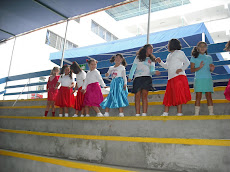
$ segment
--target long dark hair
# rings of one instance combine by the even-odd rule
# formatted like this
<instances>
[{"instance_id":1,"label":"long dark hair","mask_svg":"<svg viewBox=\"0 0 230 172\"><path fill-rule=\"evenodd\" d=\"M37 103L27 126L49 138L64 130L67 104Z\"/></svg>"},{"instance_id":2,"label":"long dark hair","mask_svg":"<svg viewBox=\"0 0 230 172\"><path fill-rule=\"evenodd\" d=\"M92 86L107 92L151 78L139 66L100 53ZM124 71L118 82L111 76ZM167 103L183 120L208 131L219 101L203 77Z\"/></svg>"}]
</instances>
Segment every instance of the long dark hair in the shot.
<instances>
[{"instance_id":1,"label":"long dark hair","mask_svg":"<svg viewBox=\"0 0 230 172\"><path fill-rule=\"evenodd\" d=\"M225 49L223 50L227 51L230 51L230 39L226 45L225 44Z\"/></svg>"},{"instance_id":2,"label":"long dark hair","mask_svg":"<svg viewBox=\"0 0 230 172\"><path fill-rule=\"evenodd\" d=\"M208 46L206 42L203 42L201 41L196 44L198 45L194 47L191 54L194 58L197 58L199 55L198 47L202 44L205 44L206 48ZM205 54L207 55L208 54L206 49Z\"/></svg>"},{"instance_id":3,"label":"long dark hair","mask_svg":"<svg viewBox=\"0 0 230 172\"><path fill-rule=\"evenodd\" d=\"M115 57L120 56L122 58L122 62L120 63L124 66L127 66L127 63L125 59L122 54L119 54L119 53L111 57L110 61L112 64L115 60Z\"/></svg>"},{"instance_id":4,"label":"long dark hair","mask_svg":"<svg viewBox=\"0 0 230 172\"><path fill-rule=\"evenodd\" d=\"M64 66L61 68L61 75L64 74L64 70L69 67L66 63ZM72 73L71 70L70 70L69 76L72 79ZM61 77L62 77L62 76Z\"/></svg>"},{"instance_id":5,"label":"long dark hair","mask_svg":"<svg viewBox=\"0 0 230 172\"><path fill-rule=\"evenodd\" d=\"M148 51L146 51L148 47L152 47L152 45L151 44L147 44L145 45L141 48L139 50L136 54L137 54L137 57L139 60L141 62L146 60L146 52ZM152 62L155 62L155 58L156 59L154 55L153 54L149 54L151 55L149 56Z\"/></svg>"},{"instance_id":6,"label":"long dark hair","mask_svg":"<svg viewBox=\"0 0 230 172\"><path fill-rule=\"evenodd\" d=\"M171 39L168 43L168 50L171 51L177 50L181 50L182 46L179 40L177 39Z\"/></svg>"},{"instance_id":7,"label":"long dark hair","mask_svg":"<svg viewBox=\"0 0 230 172\"><path fill-rule=\"evenodd\" d=\"M73 73L77 74L82 71L82 70L77 62L73 62L70 67L71 70L73 70Z\"/></svg>"}]
</instances>

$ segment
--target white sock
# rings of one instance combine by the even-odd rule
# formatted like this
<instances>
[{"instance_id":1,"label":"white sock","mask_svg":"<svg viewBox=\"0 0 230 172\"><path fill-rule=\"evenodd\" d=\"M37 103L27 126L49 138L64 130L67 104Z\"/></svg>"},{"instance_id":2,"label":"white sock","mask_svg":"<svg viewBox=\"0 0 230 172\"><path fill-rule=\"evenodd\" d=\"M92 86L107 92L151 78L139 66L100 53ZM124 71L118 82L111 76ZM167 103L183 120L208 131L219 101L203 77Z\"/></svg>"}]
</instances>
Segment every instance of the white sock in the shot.
<instances>
[{"instance_id":1,"label":"white sock","mask_svg":"<svg viewBox=\"0 0 230 172\"><path fill-rule=\"evenodd\" d=\"M168 116L168 112L162 112L164 113L160 116Z\"/></svg>"},{"instance_id":2,"label":"white sock","mask_svg":"<svg viewBox=\"0 0 230 172\"><path fill-rule=\"evenodd\" d=\"M136 114L136 116L140 116L140 114Z\"/></svg>"},{"instance_id":3,"label":"white sock","mask_svg":"<svg viewBox=\"0 0 230 172\"><path fill-rule=\"evenodd\" d=\"M200 111L200 106L195 106L195 116L198 116Z\"/></svg>"},{"instance_id":4,"label":"white sock","mask_svg":"<svg viewBox=\"0 0 230 172\"><path fill-rule=\"evenodd\" d=\"M142 116L147 116L147 114L146 113L142 113Z\"/></svg>"},{"instance_id":5,"label":"white sock","mask_svg":"<svg viewBox=\"0 0 230 172\"><path fill-rule=\"evenodd\" d=\"M105 112L104 116L109 116L109 112Z\"/></svg>"},{"instance_id":6,"label":"white sock","mask_svg":"<svg viewBox=\"0 0 230 172\"><path fill-rule=\"evenodd\" d=\"M183 114L181 113L177 113L177 116L183 116Z\"/></svg>"},{"instance_id":7,"label":"white sock","mask_svg":"<svg viewBox=\"0 0 230 172\"><path fill-rule=\"evenodd\" d=\"M119 113L120 118L121 117L124 117L124 113Z\"/></svg>"},{"instance_id":8,"label":"white sock","mask_svg":"<svg viewBox=\"0 0 230 172\"><path fill-rule=\"evenodd\" d=\"M100 111L99 113L97 113L98 118L99 117L103 117L103 115Z\"/></svg>"},{"instance_id":9,"label":"white sock","mask_svg":"<svg viewBox=\"0 0 230 172\"><path fill-rule=\"evenodd\" d=\"M62 117L63 115L64 114L59 114L59 117Z\"/></svg>"},{"instance_id":10,"label":"white sock","mask_svg":"<svg viewBox=\"0 0 230 172\"><path fill-rule=\"evenodd\" d=\"M213 110L213 106L208 106L209 114L210 115L214 115Z\"/></svg>"}]
</instances>

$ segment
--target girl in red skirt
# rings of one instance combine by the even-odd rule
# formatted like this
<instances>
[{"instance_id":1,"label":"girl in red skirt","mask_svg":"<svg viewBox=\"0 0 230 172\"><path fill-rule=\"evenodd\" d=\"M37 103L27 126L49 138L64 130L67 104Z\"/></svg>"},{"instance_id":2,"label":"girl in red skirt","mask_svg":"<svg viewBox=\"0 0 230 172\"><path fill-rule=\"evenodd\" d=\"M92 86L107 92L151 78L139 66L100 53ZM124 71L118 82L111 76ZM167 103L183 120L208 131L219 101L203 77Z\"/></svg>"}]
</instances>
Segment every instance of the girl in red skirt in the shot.
<instances>
[{"instance_id":1,"label":"girl in red skirt","mask_svg":"<svg viewBox=\"0 0 230 172\"><path fill-rule=\"evenodd\" d=\"M97 61L95 59L91 58L90 60L87 60L87 62L89 66L90 71L87 74L82 88L82 92L85 93L84 102L86 114L87 118L89 115L89 107L92 107L97 114L98 117L103 117L103 116L99 109L100 105L103 100L103 96L102 94L100 85L105 88L106 88L106 86L101 76L99 71L96 69L97 65Z\"/></svg>"},{"instance_id":2,"label":"girl in red skirt","mask_svg":"<svg viewBox=\"0 0 230 172\"><path fill-rule=\"evenodd\" d=\"M191 100L191 96L188 82L185 71L188 67L190 63L183 51L181 51L182 46L181 45L180 41L176 39L171 39L168 44L168 49L170 53L168 55L165 63L158 57L156 60L162 67L168 70L168 81L165 94L164 97L163 104L165 105L165 109L163 114L161 115L164 116L168 116L169 108L171 106L177 106L177 116L182 116L182 104L186 104L187 102Z\"/></svg>"},{"instance_id":3,"label":"girl in red skirt","mask_svg":"<svg viewBox=\"0 0 230 172\"><path fill-rule=\"evenodd\" d=\"M68 65L64 65L61 70L61 74L62 74L58 81L56 85L56 90L61 83L61 86L58 93L56 100L55 105L60 107L60 111L59 116L62 117L63 115L63 109L65 112L65 117L68 117L68 108L74 106L74 101L75 103L73 92L74 83L72 75L72 71L71 73L70 68Z\"/></svg>"},{"instance_id":4,"label":"girl in red skirt","mask_svg":"<svg viewBox=\"0 0 230 172\"><path fill-rule=\"evenodd\" d=\"M71 71L75 74L76 74L76 83L75 88L73 92L73 93L77 90L78 90L77 92L76 101L75 99L75 104L74 109L75 107L75 113L73 117L78 117L78 113L80 110L81 116L82 117L84 117L84 111L85 109L83 105L84 99L84 94L81 92L84 81L86 77L86 72L80 68L80 67L77 62L73 62L73 63L70 67Z\"/></svg>"},{"instance_id":5,"label":"girl in red skirt","mask_svg":"<svg viewBox=\"0 0 230 172\"><path fill-rule=\"evenodd\" d=\"M47 104L45 112L45 115L44 116L46 117L48 113L50 107L51 105L52 111L52 115L54 118L55 114L55 102L58 91L55 87L58 81L60 76L58 75L60 71L58 67L54 67L51 71L51 73L47 83L47 89L48 93Z\"/></svg>"}]
</instances>

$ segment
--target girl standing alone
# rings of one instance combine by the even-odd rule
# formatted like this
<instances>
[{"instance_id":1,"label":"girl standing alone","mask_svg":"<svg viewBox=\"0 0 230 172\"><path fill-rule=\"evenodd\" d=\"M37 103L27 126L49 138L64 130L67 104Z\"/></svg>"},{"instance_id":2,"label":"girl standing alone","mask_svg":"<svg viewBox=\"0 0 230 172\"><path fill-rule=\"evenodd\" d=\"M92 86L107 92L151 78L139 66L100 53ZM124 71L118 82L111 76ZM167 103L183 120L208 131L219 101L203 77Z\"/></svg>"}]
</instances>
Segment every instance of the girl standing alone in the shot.
<instances>
[{"instance_id":1,"label":"girl standing alone","mask_svg":"<svg viewBox=\"0 0 230 172\"><path fill-rule=\"evenodd\" d=\"M58 93L58 91L55 87L58 81L60 76L58 75L60 71L58 67L54 67L51 72L51 74L48 80L47 87L48 94L46 110L45 109L45 114L44 116L46 117L48 113L50 107L51 105L52 110L52 114L53 118L55 115L55 103L56 97Z\"/></svg>"},{"instance_id":2,"label":"girl standing alone","mask_svg":"<svg viewBox=\"0 0 230 172\"><path fill-rule=\"evenodd\" d=\"M202 97L202 93L204 93L206 97L209 113L209 115L214 115L213 110L212 94L210 93L213 93L213 83L211 73L215 68L214 64L213 66L213 61L211 56L207 55L207 43L205 42L200 41L197 45L197 46L193 48L192 52L192 56L193 56L190 61L191 63L191 72L195 72L194 85L194 90L196 94L195 109L195 116L199 115L200 109L200 102Z\"/></svg>"},{"instance_id":3,"label":"girl standing alone","mask_svg":"<svg viewBox=\"0 0 230 172\"><path fill-rule=\"evenodd\" d=\"M109 68L108 73L107 71L106 76L107 78L110 74L112 77L112 82L111 80L110 90L109 94L100 105L101 105L102 109L106 109L104 116L108 117L109 115L109 109L112 108L119 108L119 115L120 117L124 117L123 108L124 107L128 106L129 104L127 97L128 95L127 84L126 71L125 67L127 64L125 59L122 54L117 54L111 58L110 61L111 63L115 62L115 65L110 67Z\"/></svg>"}]
</instances>

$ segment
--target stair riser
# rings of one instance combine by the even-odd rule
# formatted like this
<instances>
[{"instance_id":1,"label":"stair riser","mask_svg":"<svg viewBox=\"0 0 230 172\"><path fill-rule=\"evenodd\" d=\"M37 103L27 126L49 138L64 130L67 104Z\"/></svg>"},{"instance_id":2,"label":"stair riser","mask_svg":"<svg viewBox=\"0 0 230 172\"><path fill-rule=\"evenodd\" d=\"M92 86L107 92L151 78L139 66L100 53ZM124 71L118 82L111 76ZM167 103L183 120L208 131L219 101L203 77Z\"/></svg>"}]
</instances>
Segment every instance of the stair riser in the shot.
<instances>
[{"instance_id":1,"label":"stair riser","mask_svg":"<svg viewBox=\"0 0 230 172\"><path fill-rule=\"evenodd\" d=\"M43 108L28 108L20 109L22 108L17 108L15 109L11 108L9 109L0 109L0 115L3 116L43 116L44 114L45 109ZM226 115L230 114L230 107L229 103L218 103L214 104L214 113L217 115ZM148 110L148 115L151 116L159 116L163 113L164 109L164 105L149 105ZM185 115L189 115L189 116L194 114L194 104L185 104L187 105L183 105L183 114ZM135 111L135 107L133 106L129 106L124 108L125 117L126 116L130 116L130 114L132 114L131 116L134 116L136 112ZM206 104L201 104L200 116L201 115L208 115L208 109ZM177 114L177 110L176 107L171 107L170 109L169 116L173 116ZM110 116L118 116L118 109L111 109L110 112ZM69 108L69 115L72 116L74 115L75 111L73 108ZM95 117L96 113L95 112L91 110L90 114ZM56 111L56 115L57 117L59 113L59 109L57 107ZM103 114L105 110L101 109ZM51 116L51 110L48 115Z\"/></svg>"},{"instance_id":2,"label":"stair riser","mask_svg":"<svg viewBox=\"0 0 230 172\"><path fill-rule=\"evenodd\" d=\"M148 95L148 101L151 102L159 101L163 101L164 97L164 94L155 94L151 95ZM215 92L212 94L212 98L215 99L225 99L224 92L225 91L218 91L216 92ZM135 102L135 100L134 96L128 96L129 103L130 102ZM196 93L191 93L192 100L195 100L196 98ZM205 94L203 94L202 97L202 99L206 99L205 96Z\"/></svg>"},{"instance_id":3,"label":"stair riser","mask_svg":"<svg viewBox=\"0 0 230 172\"><path fill-rule=\"evenodd\" d=\"M230 171L230 147L220 146L204 146L194 145L172 144L126 142L116 141L92 140L87 140L71 138L53 137L33 135L9 133L0 133L0 148L38 154L79 160L90 161L105 164L133 167L148 168L183 171L194 172L199 172L204 171L215 172L219 171L224 172Z\"/></svg>"},{"instance_id":4,"label":"stair riser","mask_svg":"<svg viewBox=\"0 0 230 172\"><path fill-rule=\"evenodd\" d=\"M25 159L7 156L4 156L0 155L0 172L43 172L41 171L46 172L89 172L86 170L69 168L62 166L57 165L43 162L36 161Z\"/></svg>"},{"instance_id":5,"label":"stair riser","mask_svg":"<svg viewBox=\"0 0 230 172\"><path fill-rule=\"evenodd\" d=\"M42 105L42 106L46 105L47 101L45 100L40 100L42 101L37 100L33 101L32 100L30 101L17 101L15 105L16 106L35 106ZM164 95L165 94L155 94L151 95L148 95L148 101L151 102L159 101L163 101ZM212 94L212 98L215 99L225 99L224 92L225 91L217 91ZM12 106L14 103L14 101L3 101L5 102L0 101L0 107L3 106ZM133 102L135 101L134 96L128 96L128 98L129 102ZM191 93L192 99L193 100L195 100L195 93ZM205 99L205 95L203 94L202 98Z\"/></svg>"},{"instance_id":6,"label":"stair riser","mask_svg":"<svg viewBox=\"0 0 230 172\"><path fill-rule=\"evenodd\" d=\"M168 121L132 120L120 120L122 121L114 120L97 120L93 121L87 120L59 120L17 119L0 119L0 128L18 130L32 131L54 133L86 135L118 136L137 137L169 138L189 138L212 139L230 139L230 120L172 120Z\"/></svg>"}]
</instances>

